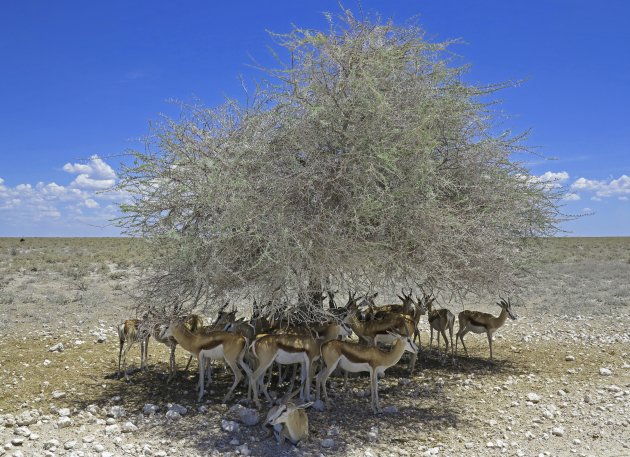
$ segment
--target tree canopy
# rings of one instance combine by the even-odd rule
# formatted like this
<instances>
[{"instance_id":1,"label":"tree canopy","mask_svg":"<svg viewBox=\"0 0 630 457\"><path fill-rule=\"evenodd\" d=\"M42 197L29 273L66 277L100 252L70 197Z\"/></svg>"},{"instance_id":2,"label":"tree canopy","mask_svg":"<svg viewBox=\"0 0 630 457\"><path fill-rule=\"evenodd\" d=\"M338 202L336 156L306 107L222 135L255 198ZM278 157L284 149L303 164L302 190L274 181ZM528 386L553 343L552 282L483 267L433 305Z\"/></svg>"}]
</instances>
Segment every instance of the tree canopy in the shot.
<instances>
[{"instance_id":1,"label":"tree canopy","mask_svg":"<svg viewBox=\"0 0 630 457\"><path fill-rule=\"evenodd\" d=\"M124 169L121 187L130 192L134 200L123 207L122 223L128 234L147 238L156 249L143 289L143 302L178 307L211 306L228 299L247 298L270 304L268 313L299 302L307 313L320 313L316 293L327 288L362 290L386 286L426 283L454 291L505 291L513 288L531 239L552 234L559 219L557 190L536 180L516 157L529 151L519 136L497 131L493 95L508 84L481 86L465 82L466 66L454 66L449 50L450 42L431 43L418 26L368 18L357 19L346 9L338 16L328 15L329 28L325 31L294 29L289 34L272 34L278 63L275 68L262 68L266 77L242 104L232 99L215 108L188 106L181 118L157 124L146 150L135 152L135 165Z\"/></svg>"}]
</instances>

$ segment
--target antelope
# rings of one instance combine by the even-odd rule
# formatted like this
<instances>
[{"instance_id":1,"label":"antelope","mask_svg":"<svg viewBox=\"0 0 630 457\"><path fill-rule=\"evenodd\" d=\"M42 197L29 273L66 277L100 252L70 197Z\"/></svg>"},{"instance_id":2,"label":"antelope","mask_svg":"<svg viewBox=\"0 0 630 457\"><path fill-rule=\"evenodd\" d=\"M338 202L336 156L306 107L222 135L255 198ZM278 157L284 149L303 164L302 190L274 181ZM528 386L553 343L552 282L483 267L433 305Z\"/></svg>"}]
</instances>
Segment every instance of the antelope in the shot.
<instances>
[{"instance_id":1,"label":"antelope","mask_svg":"<svg viewBox=\"0 0 630 457\"><path fill-rule=\"evenodd\" d=\"M274 406L270 410L267 415L266 423L273 426L276 439L282 445L287 438L293 445L297 445L302 441L308 438L308 416L304 410L313 404L311 402L299 405L289 402Z\"/></svg>"},{"instance_id":2,"label":"antelope","mask_svg":"<svg viewBox=\"0 0 630 457\"><path fill-rule=\"evenodd\" d=\"M126 358L131 346L135 343L139 343L141 351L141 369L146 369L146 354L148 346L148 333L142 332L140 328L141 321L138 319L127 319L118 325L119 349L118 378L121 378L121 360L124 374L126 380L129 381L128 374L126 368Z\"/></svg>"},{"instance_id":3,"label":"antelope","mask_svg":"<svg viewBox=\"0 0 630 457\"><path fill-rule=\"evenodd\" d=\"M453 354L453 329L455 317L453 313L447 309L443 308L438 310L433 309L433 302L435 298L432 299L426 300L426 304L428 311L428 320L431 332L430 343L429 349L432 347L433 335L434 328L437 332L437 343L438 351L439 353L440 339L440 334L444 337L445 343L445 353L448 353L449 341L446 334L446 329L449 328L451 352Z\"/></svg>"},{"instance_id":4,"label":"antelope","mask_svg":"<svg viewBox=\"0 0 630 457\"><path fill-rule=\"evenodd\" d=\"M457 356L457 339L460 339L464 348L466 355L468 355L463 338L468 332L479 333L486 333L488 339L490 350L490 360L493 360L492 347L492 339L493 335L505 322L508 316L513 320L517 320L518 315L512 310L510 301L508 297L508 300L500 299L502 301L495 303L502 308L500 315L496 317L491 314L477 311L466 310L459 313L458 317L459 321L459 328L456 336L455 345L456 343L455 352Z\"/></svg>"},{"instance_id":5,"label":"antelope","mask_svg":"<svg viewBox=\"0 0 630 457\"><path fill-rule=\"evenodd\" d=\"M379 341L384 342L392 342L391 331L411 337L413 336L417 327L414 320L410 317L404 314L392 313L384 314L383 319L363 322L359 320L355 313L350 313L343 322L348 324L361 340L367 343L368 345L373 346ZM417 351L412 354L409 366L410 373L413 373L417 356Z\"/></svg>"},{"instance_id":6,"label":"antelope","mask_svg":"<svg viewBox=\"0 0 630 457\"><path fill-rule=\"evenodd\" d=\"M162 333L162 338L173 337L181 347L197 357L199 368L199 390L198 401L201 401L204 394L204 384L206 359L211 360L223 360L231 369L234 375L234 381L222 402L227 402L238 384L243 378L238 366L242 368L249 377L252 370L245 364L243 359L247 348L247 340L243 336L232 333L217 331L202 335L191 333L183 323L171 323Z\"/></svg>"},{"instance_id":7,"label":"antelope","mask_svg":"<svg viewBox=\"0 0 630 457\"><path fill-rule=\"evenodd\" d=\"M328 399L326 387L326 380L338 365L343 369L350 372L359 372L366 371L370 373L371 395L371 404L374 414L380 411L378 392L378 377L383 374L386 369L398 363L404 352L408 351L416 356L418 348L409 335L391 334L396 339L390 351L386 352L375 346L368 346L337 340L332 340L322 345L321 350L321 356L325 367L321 370L316 379L317 400L320 396L321 389L323 389L324 402L328 403Z\"/></svg>"},{"instance_id":8,"label":"antelope","mask_svg":"<svg viewBox=\"0 0 630 457\"><path fill-rule=\"evenodd\" d=\"M261 378L274 361L280 364L289 364L298 363L302 365L301 376L301 399L310 400L310 386L312 382L313 363L319 355L320 347L315 340L310 336L286 334L269 334L256 339L249 348L258 360L258 366L250 377L250 387L252 391L255 404L260 407L258 396L258 386ZM270 403L271 401L266 385L262 384L263 392Z\"/></svg>"},{"instance_id":9,"label":"antelope","mask_svg":"<svg viewBox=\"0 0 630 457\"><path fill-rule=\"evenodd\" d=\"M139 342L141 347L141 369L147 369L149 338L152 336L159 342L166 345L170 348L170 356L169 361L170 371L169 380L175 376L176 372L175 352L176 346L176 342L171 338L162 339L161 334L164 329L164 325L156 324L149 332L142 328L142 321L139 319L129 319L118 325L118 332L120 345L119 352L119 362L118 377L121 377L120 371L121 357L126 380L129 380L126 368L126 358L129 350L134 343ZM185 322L189 329L194 332L203 325L203 321L200 316L193 314L186 318ZM123 352L125 344L127 345Z\"/></svg>"}]
</instances>

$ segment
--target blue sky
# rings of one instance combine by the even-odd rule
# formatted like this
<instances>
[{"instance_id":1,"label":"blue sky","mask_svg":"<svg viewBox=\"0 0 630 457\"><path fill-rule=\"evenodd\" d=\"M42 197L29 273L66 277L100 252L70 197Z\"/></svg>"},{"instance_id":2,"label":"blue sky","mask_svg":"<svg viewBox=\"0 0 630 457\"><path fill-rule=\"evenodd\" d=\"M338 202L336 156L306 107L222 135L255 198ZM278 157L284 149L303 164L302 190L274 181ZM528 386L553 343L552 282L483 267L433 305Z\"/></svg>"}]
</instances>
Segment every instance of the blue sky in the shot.
<instances>
[{"instance_id":1,"label":"blue sky","mask_svg":"<svg viewBox=\"0 0 630 457\"><path fill-rule=\"evenodd\" d=\"M178 110L169 100L200 101L211 107L221 102L224 95L238 96L241 92L238 76L254 77L250 56L270 64L267 30L286 33L293 24L309 28L325 28L324 11L338 12L337 2L317 0L253 2L249 1L213 2L192 0L184 2L160 1L59 2L37 1L3 3L0 25L0 236L111 236L120 233L108 220L116 215L116 205L124 196L111 192L97 193L117 181L117 171L127 149L142 147L138 140L149 133L149 124L163 113L176 116ZM566 187L565 213L594 213L564 225L571 235L630 236L630 57L628 53L630 1L537 0L526 2L485 1L361 1L364 11L377 11L401 24L414 15L433 41L461 38L464 43L454 47L462 62L473 65L467 79L482 84L523 79L521 86L501 92L504 127L517 132L532 129L527 143L548 159L528 157L532 173ZM347 1L344 5L358 12L358 3Z\"/></svg>"}]
</instances>

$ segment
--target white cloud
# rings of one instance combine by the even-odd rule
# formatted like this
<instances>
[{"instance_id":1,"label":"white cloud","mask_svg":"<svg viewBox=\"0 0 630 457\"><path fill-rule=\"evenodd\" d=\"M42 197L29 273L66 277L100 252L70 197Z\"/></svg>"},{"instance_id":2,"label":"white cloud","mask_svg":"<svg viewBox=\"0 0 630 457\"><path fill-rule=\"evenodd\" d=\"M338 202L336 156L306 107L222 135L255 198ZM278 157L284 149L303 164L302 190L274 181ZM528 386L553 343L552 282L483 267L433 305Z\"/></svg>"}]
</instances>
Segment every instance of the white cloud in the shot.
<instances>
[{"instance_id":1,"label":"white cloud","mask_svg":"<svg viewBox=\"0 0 630 457\"><path fill-rule=\"evenodd\" d=\"M86 174L79 174L70 185L78 188L85 189L104 190L112 187L115 183L115 179L95 179L91 178Z\"/></svg>"},{"instance_id":2,"label":"white cloud","mask_svg":"<svg viewBox=\"0 0 630 457\"><path fill-rule=\"evenodd\" d=\"M94 200L89 198L84 201L84 205L89 208L98 208L100 205Z\"/></svg>"},{"instance_id":3,"label":"white cloud","mask_svg":"<svg viewBox=\"0 0 630 457\"><path fill-rule=\"evenodd\" d=\"M4 234L12 233L18 237L25 229L43 236L51 233L64 234L98 233L93 231L95 227L108 227L109 234L114 233L109 221L118 215L118 207L114 204L128 200L129 196L126 192L110 190L116 183L116 174L111 166L97 156L92 156L86 164L68 163L62 167L66 172L78 174L70 183L54 182L21 183L14 186L8 186L4 179L0 178L0 229Z\"/></svg>"},{"instance_id":4,"label":"white cloud","mask_svg":"<svg viewBox=\"0 0 630 457\"><path fill-rule=\"evenodd\" d=\"M540 182L557 182L561 183L567 181L569 178L569 173L565 171L555 172L547 171L542 175L534 177Z\"/></svg>"},{"instance_id":5,"label":"white cloud","mask_svg":"<svg viewBox=\"0 0 630 457\"><path fill-rule=\"evenodd\" d=\"M578 194L574 193L568 193L564 195L562 199L566 201L576 201L581 200L581 198Z\"/></svg>"},{"instance_id":6,"label":"white cloud","mask_svg":"<svg viewBox=\"0 0 630 457\"><path fill-rule=\"evenodd\" d=\"M562 186L570 177L568 172L564 171L558 172L554 172L548 171L543 174L538 176L534 175L529 177L529 181L533 183L541 183L545 188L550 189L558 188Z\"/></svg>"},{"instance_id":7,"label":"white cloud","mask_svg":"<svg viewBox=\"0 0 630 457\"><path fill-rule=\"evenodd\" d=\"M107 164L97 155L90 156L89 163L85 164L75 163L76 164L67 163L63 166L63 170L70 173L74 173L86 175L86 177L104 179L116 179L116 174L112 167Z\"/></svg>"},{"instance_id":8,"label":"white cloud","mask_svg":"<svg viewBox=\"0 0 630 457\"><path fill-rule=\"evenodd\" d=\"M578 178L571 186L571 190L587 191L596 193L595 194L592 199L597 201L607 197L621 197L630 195L630 177L625 174L616 179L611 178L607 180L592 180L582 177Z\"/></svg>"}]
</instances>

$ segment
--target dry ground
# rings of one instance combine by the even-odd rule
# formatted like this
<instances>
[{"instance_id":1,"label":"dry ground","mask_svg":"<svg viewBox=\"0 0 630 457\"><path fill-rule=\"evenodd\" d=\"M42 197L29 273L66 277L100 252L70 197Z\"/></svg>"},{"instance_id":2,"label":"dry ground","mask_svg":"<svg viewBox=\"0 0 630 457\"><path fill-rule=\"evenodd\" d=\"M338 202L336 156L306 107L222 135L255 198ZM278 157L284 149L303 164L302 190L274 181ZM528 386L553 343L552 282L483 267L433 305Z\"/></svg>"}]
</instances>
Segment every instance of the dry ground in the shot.
<instances>
[{"instance_id":1,"label":"dry ground","mask_svg":"<svg viewBox=\"0 0 630 457\"><path fill-rule=\"evenodd\" d=\"M235 455L245 442L252 455L500 455L630 455L630 330L630 239L568 239L545 242L539 262L530 269L518 309L519 319L503 326L494 342L495 363L489 363L486 337L468 334L466 341L470 357L440 357L436 351L427 351L428 331L423 331L423 349L414 375L410 378L402 365L392 368L379 383L382 406L395 406L395 411L375 416L370 413L367 377L352 378L345 392L335 379L329 411L309 411L311 438L301 447L279 446L259 427L242 427L238 432L223 432L220 422L229 416L228 406L219 402L230 379L222 370L204 408L197 409L194 368L170 384L165 383L167 350L154 342L150 347L150 371L133 373L129 384L116 378L118 346L114 325L129 314L128 290L132 289L143 254L140 245L132 240L100 239L0 239L0 427L0 455L45 455L47 443L52 437L61 442L52 455ZM31 410L38 410L39 422L28 426L30 439L10 444L20 433L9 417ZM111 424L135 423L139 430L121 434L104 423L113 406L123 406L127 416L109 420ZM188 413L178 421L169 420L164 414L170 402L188 407ZM468 306L499 313L489 298L478 303L450 304L454 313ZM69 407L72 426L58 429L59 408ZM156 404L162 410L151 417L141 414L145 404ZM138 367L138 349L133 349L129 365ZM64 352L49 352L48 348L61 341ZM186 357L178 351L178 365L182 371ZM323 448L322 439L331 438L333 447ZM236 400L246 395L241 385ZM611 375L599 374L602 368L610 369Z\"/></svg>"}]
</instances>

